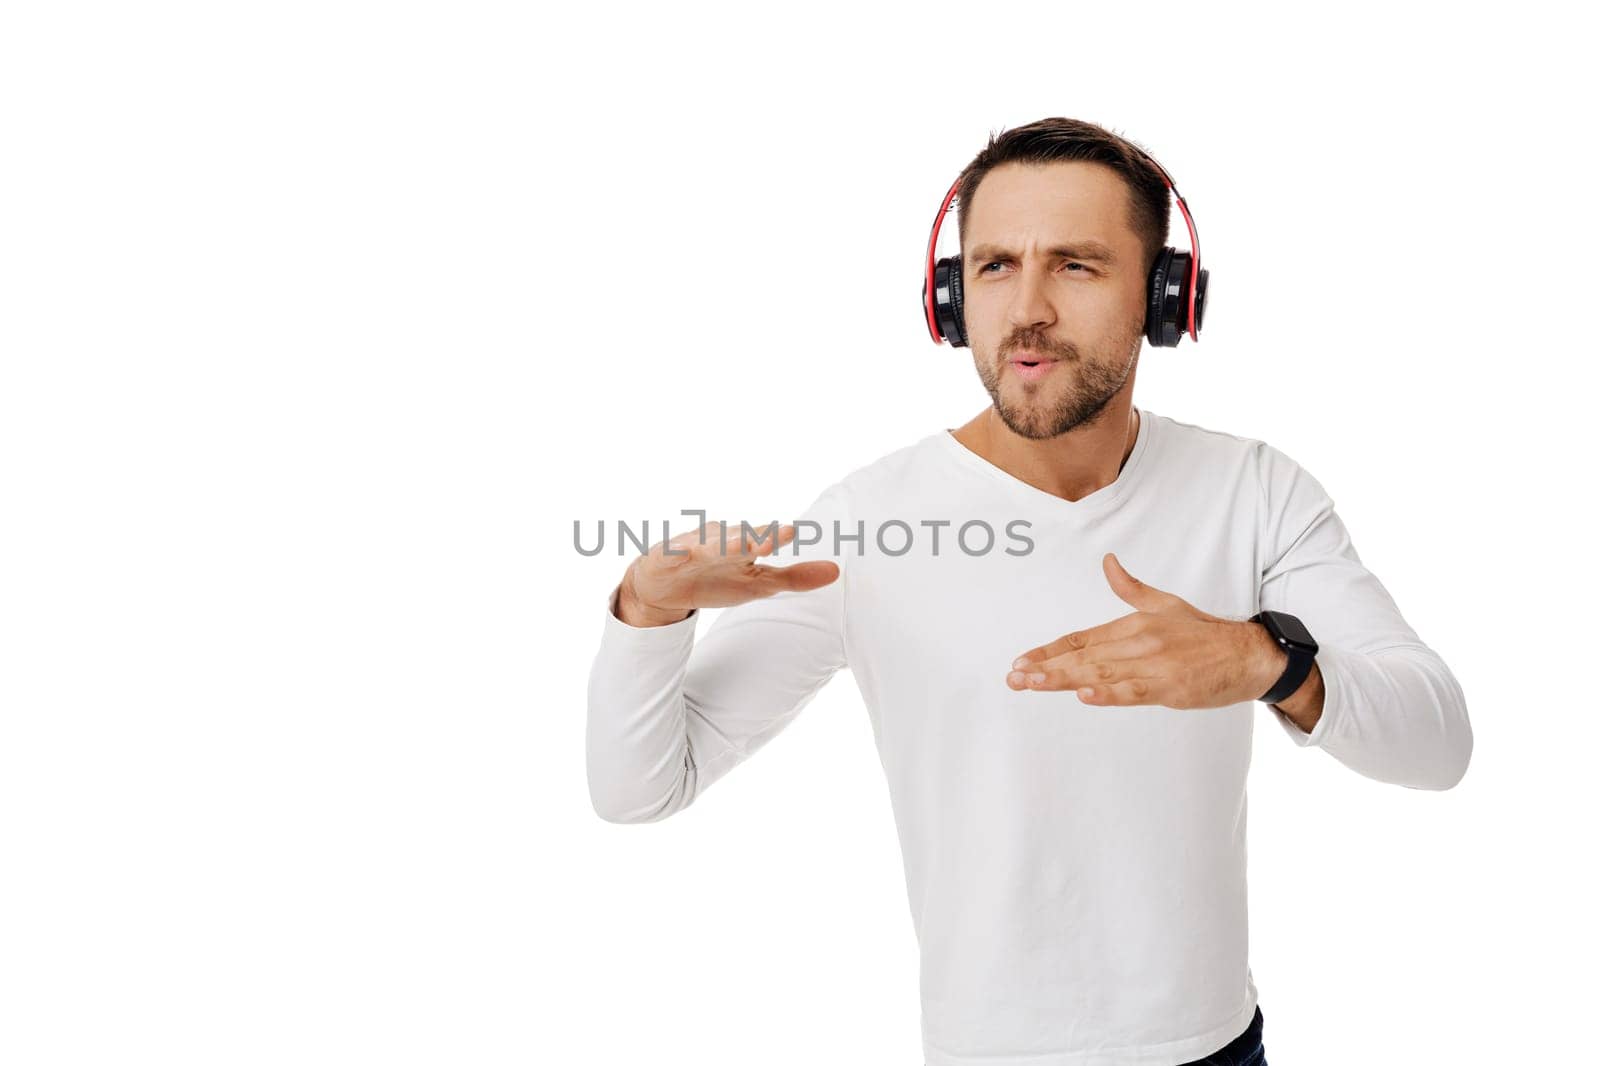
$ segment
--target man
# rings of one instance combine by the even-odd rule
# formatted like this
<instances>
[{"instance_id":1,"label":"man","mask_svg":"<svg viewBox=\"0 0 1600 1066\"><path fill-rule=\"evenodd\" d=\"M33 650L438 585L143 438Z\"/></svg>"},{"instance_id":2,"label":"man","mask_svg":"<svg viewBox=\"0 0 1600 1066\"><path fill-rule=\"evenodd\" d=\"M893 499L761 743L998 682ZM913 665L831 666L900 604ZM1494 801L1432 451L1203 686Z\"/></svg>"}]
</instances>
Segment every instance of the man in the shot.
<instances>
[{"instance_id":1,"label":"man","mask_svg":"<svg viewBox=\"0 0 1600 1066\"><path fill-rule=\"evenodd\" d=\"M959 428L936 432L842 478L781 531L717 523L683 533L633 561L611 596L590 680L587 747L591 800L606 820L647 823L680 811L782 729L838 669L850 667L864 699L890 789L921 957L923 1052L929 1066L1265 1063L1258 994L1247 962L1246 789L1255 701L1273 694L1272 712L1297 745L1319 747L1365 777L1421 789L1450 789L1464 776L1473 742L1463 693L1446 665L1409 627L1379 580L1364 567L1320 482L1273 446L1168 418L1132 403L1150 272L1167 239L1168 191L1155 164L1126 141L1091 123L1051 118L993 137L959 181L964 330L991 404ZM1293 615L1313 637L1314 657L1267 626ZM697 608L729 607L696 645ZM787 552L803 560L784 567L761 561Z\"/></svg>"}]
</instances>

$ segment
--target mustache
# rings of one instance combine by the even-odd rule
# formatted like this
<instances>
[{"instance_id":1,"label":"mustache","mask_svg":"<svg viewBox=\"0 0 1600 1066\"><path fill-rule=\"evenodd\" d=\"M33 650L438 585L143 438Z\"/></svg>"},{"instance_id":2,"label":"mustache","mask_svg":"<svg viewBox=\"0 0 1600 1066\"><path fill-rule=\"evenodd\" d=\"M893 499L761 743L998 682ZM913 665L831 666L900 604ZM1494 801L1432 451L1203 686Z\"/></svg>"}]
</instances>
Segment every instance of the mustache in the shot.
<instances>
[{"instance_id":1,"label":"mustache","mask_svg":"<svg viewBox=\"0 0 1600 1066\"><path fill-rule=\"evenodd\" d=\"M1070 342L1055 343L1034 332L1016 332L1006 339L999 348L999 354L1002 360L1008 360L1015 351L1022 350L1034 351L1059 360L1077 360L1080 355L1077 347Z\"/></svg>"}]
</instances>

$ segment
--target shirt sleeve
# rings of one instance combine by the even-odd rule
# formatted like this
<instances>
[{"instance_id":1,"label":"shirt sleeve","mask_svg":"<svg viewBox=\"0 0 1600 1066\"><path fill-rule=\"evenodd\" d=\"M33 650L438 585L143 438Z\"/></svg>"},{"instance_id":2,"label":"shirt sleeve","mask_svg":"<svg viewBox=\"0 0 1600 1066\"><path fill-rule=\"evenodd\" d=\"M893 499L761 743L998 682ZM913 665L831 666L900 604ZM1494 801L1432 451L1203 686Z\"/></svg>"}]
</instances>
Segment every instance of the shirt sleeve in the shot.
<instances>
[{"instance_id":1,"label":"shirt sleeve","mask_svg":"<svg viewBox=\"0 0 1600 1066\"><path fill-rule=\"evenodd\" d=\"M1259 456L1264 503L1266 556L1259 593L1260 608L1287 612L1301 618L1320 646L1316 659L1325 687L1323 710L1311 733L1306 733L1274 707L1273 714L1298 746L1319 746L1351 769L1371 779L1418 789L1451 789L1465 775L1474 743L1463 690L1441 657L1418 638L1383 585L1363 564L1327 492L1315 478L1279 450L1262 444Z\"/></svg>"},{"instance_id":2,"label":"shirt sleeve","mask_svg":"<svg viewBox=\"0 0 1600 1066\"><path fill-rule=\"evenodd\" d=\"M723 609L700 642L694 640L699 611L669 626L633 627L614 614L615 588L608 598L600 643L589 677L586 737L587 774L593 809L607 821L623 823L656 822L689 806L714 783L776 736L838 670L845 667L844 600L849 571L846 554L836 551L835 522L842 528L848 516L846 484L831 485L795 521L797 537L761 561L779 567L810 559L829 559L840 565L840 577L819 589L783 592Z\"/></svg>"}]
</instances>

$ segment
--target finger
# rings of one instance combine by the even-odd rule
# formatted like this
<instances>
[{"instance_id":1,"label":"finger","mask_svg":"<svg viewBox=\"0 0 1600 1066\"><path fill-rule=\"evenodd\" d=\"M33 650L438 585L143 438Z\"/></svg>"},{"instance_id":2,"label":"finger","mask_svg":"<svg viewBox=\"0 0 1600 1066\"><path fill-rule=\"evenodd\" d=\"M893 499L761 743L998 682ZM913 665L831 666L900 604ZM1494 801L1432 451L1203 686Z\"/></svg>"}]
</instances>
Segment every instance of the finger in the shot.
<instances>
[{"instance_id":1,"label":"finger","mask_svg":"<svg viewBox=\"0 0 1600 1066\"><path fill-rule=\"evenodd\" d=\"M824 560L811 560L784 566L759 565L755 567L757 579L773 593L781 591L809 591L828 585L838 578L841 570L836 563Z\"/></svg>"},{"instance_id":2,"label":"finger","mask_svg":"<svg viewBox=\"0 0 1600 1066\"><path fill-rule=\"evenodd\" d=\"M1014 668L1023 668L1029 664L1053 657L1067 652L1086 648L1138 632L1148 622L1141 612L1134 612L1100 625L1066 634L1046 644L1035 647L1022 653L1013 664Z\"/></svg>"},{"instance_id":3,"label":"finger","mask_svg":"<svg viewBox=\"0 0 1600 1066\"><path fill-rule=\"evenodd\" d=\"M745 556L762 557L773 554L780 547L792 541L795 535L795 527L791 525L781 525L774 522L766 525L749 526L747 530L742 530L738 539L738 553Z\"/></svg>"},{"instance_id":4,"label":"finger","mask_svg":"<svg viewBox=\"0 0 1600 1066\"><path fill-rule=\"evenodd\" d=\"M703 525L700 542L703 554L715 558L720 558L740 554L740 527L739 523L722 520L710 520Z\"/></svg>"},{"instance_id":5,"label":"finger","mask_svg":"<svg viewBox=\"0 0 1600 1066\"><path fill-rule=\"evenodd\" d=\"M1141 661L1153 672L1158 672L1154 658L1166 649L1166 643L1159 634L1146 630L1142 630L1129 636L1100 642L1081 649L1067 651L1047 658L1031 660L1020 669L1025 672L1056 671L1068 676L1080 676L1087 679L1084 683L1111 678L1110 668L1115 664L1131 661Z\"/></svg>"},{"instance_id":6,"label":"finger","mask_svg":"<svg viewBox=\"0 0 1600 1066\"><path fill-rule=\"evenodd\" d=\"M1107 552L1102 559L1103 570L1114 592L1126 602L1140 610L1152 613L1161 613L1184 610L1193 611L1193 606L1175 593L1150 585L1129 573L1115 553Z\"/></svg>"},{"instance_id":7,"label":"finger","mask_svg":"<svg viewBox=\"0 0 1600 1066\"><path fill-rule=\"evenodd\" d=\"M1053 658L1031 663L1020 669L1014 669L1007 674L1007 686L1018 690L1061 691L1074 690L1080 687L1108 684L1131 678L1157 678L1162 676L1163 665L1151 657L1151 644L1148 639L1136 637L1095 647L1087 652L1073 652Z\"/></svg>"},{"instance_id":8,"label":"finger","mask_svg":"<svg viewBox=\"0 0 1600 1066\"><path fill-rule=\"evenodd\" d=\"M1171 684L1163 679L1130 679L1081 687L1075 691L1081 703L1097 706L1156 706L1179 707L1184 706L1171 696Z\"/></svg>"},{"instance_id":9,"label":"finger","mask_svg":"<svg viewBox=\"0 0 1600 1066\"><path fill-rule=\"evenodd\" d=\"M763 526L714 520L675 536L661 546L660 554L672 564L680 564L693 556L708 561L717 559L759 557L771 554L779 547L792 541L795 535L795 526L782 527L773 522ZM775 539L772 531L775 526L779 529Z\"/></svg>"},{"instance_id":10,"label":"finger","mask_svg":"<svg viewBox=\"0 0 1600 1066\"><path fill-rule=\"evenodd\" d=\"M657 555L668 565L680 565L685 563L697 553L705 527L699 527L686 531L661 542L651 549L651 554Z\"/></svg>"},{"instance_id":11,"label":"finger","mask_svg":"<svg viewBox=\"0 0 1600 1066\"><path fill-rule=\"evenodd\" d=\"M776 521L763 524L752 523L747 520L735 521L708 521L702 528L703 539L698 531L692 534L698 544L703 541L705 552L715 557L734 558L769 554L777 547L793 539L792 526L787 536Z\"/></svg>"}]
</instances>

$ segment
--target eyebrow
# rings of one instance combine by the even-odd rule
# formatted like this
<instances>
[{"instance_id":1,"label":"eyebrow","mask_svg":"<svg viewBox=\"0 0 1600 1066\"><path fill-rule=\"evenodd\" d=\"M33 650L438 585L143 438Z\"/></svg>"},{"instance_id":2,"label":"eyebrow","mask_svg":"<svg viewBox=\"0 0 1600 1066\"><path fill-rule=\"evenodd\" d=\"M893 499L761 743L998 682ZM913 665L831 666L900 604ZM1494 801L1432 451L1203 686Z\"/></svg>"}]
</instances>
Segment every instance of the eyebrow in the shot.
<instances>
[{"instance_id":1,"label":"eyebrow","mask_svg":"<svg viewBox=\"0 0 1600 1066\"><path fill-rule=\"evenodd\" d=\"M1085 240L1073 244L1059 245L1049 248L1048 252L1049 256L1070 259L1100 261L1108 264L1115 262L1115 256L1110 247L1098 241L1092 240ZM1015 253L991 244L985 244L973 249L973 261L979 263L997 260L1016 259Z\"/></svg>"}]
</instances>

